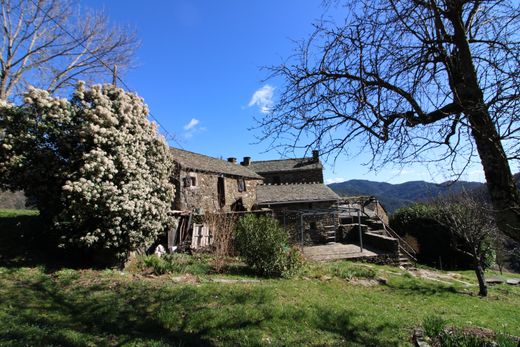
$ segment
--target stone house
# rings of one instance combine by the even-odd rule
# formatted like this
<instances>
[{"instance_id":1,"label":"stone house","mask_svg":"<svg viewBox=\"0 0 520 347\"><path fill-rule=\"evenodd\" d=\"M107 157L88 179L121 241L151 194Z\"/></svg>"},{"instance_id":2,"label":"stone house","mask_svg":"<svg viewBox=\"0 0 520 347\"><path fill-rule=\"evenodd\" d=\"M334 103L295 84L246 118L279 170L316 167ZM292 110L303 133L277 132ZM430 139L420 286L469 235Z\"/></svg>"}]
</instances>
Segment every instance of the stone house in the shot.
<instances>
[{"instance_id":1,"label":"stone house","mask_svg":"<svg viewBox=\"0 0 520 347\"><path fill-rule=\"evenodd\" d=\"M264 178L264 184L257 187L257 203L259 207L268 207L274 210L295 210L324 209L329 208L338 202L339 196L323 183L323 166L319 158L319 152L314 150L311 157L261 161L252 161L250 157L245 157L241 165L250 169Z\"/></svg>"},{"instance_id":2,"label":"stone house","mask_svg":"<svg viewBox=\"0 0 520 347\"><path fill-rule=\"evenodd\" d=\"M249 211L255 208L268 208L278 211L292 210L325 209L329 208L338 202L339 196L323 183L323 167L319 159L319 152L314 150L312 157L290 159L259 161L253 162L250 157L245 157L239 165L234 157L223 160L176 148L170 148L176 167L174 171L173 178L176 188L176 194L174 204L175 209L185 211L194 211L198 213L221 211L227 212L234 211Z\"/></svg>"},{"instance_id":3,"label":"stone house","mask_svg":"<svg viewBox=\"0 0 520 347\"><path fill-rule=\"evenodd\" d=\"M249 168L264 178L264 184L270 184L319 183L323 183L323 167L319 158L319 151L314 150L311 157L289 159L258 161L252 161L250 157L244 157L244 160L241 165Z\"/></svg>"},{"instance_id":4,"label":"stone house","mask_svg":"<svg viewBox=\"0 0 520 347\"><path fill-rule=\"evenodd\" d=\"M199 213L221 211L225 212L236 211L250 211L257 202L256 187L264 180L261 176L248 168L237 164L232 160L227 161L176 148L170 148L176 166L172 178L176 188L174 209L184 211L192 211Z\"/></svg>"}]
</instances>

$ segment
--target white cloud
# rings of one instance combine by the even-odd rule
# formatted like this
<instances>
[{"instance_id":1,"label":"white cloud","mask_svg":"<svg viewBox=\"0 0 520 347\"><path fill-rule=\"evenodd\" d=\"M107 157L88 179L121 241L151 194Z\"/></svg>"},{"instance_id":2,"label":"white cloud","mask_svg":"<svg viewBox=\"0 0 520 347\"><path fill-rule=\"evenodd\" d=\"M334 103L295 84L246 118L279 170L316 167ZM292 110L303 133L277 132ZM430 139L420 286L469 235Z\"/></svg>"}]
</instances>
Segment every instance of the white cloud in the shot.
<instances>
[{"instance_id":1,"label":"white cloud","mask_svg":"<svg viewBox=\"0 0 520 347\"><path fill-rule=\"evenodd\" d=\"M333 177L335 178L326 179L325 183L327 184L338 183L346 181L346 179L341 177Z\"/></svg>"},{"instance_id":2,"label":"white cloud","mask_svg":"<svg viewBox=\"0 0 520 347\"><path fill-rule=\"evenodd\" d=\"M272 107L274 103L273 98L275 88L267 84L255 91L248 105L250 107L255 105L259 108L260 112L266 114L270 112Z\"/></svg>"},{"instance_id":3,"label":"white cloud","mask_svg":"<svg viewBox=\"0 0 520 347\"><path fill-rule=\"evenodd\" d=\"M183 137L186 139L191 139L193 136L206 130L206 127L201 127L200 124L200 120L196 119L197 118L192 118L188 123L183 126L184 130Z\"/></svg>"},{"instance_id":4,"label":"white cloud","mask_svg":"<svg viewBox=\"0 0 520 347\"><path fill-rule=\"evenodd\" d=\"M187 123L184 127L185 130L189 130L193 128L199 124L201 122L198 119L192 118L189 123Z\"/></svg>"}]
</instances>

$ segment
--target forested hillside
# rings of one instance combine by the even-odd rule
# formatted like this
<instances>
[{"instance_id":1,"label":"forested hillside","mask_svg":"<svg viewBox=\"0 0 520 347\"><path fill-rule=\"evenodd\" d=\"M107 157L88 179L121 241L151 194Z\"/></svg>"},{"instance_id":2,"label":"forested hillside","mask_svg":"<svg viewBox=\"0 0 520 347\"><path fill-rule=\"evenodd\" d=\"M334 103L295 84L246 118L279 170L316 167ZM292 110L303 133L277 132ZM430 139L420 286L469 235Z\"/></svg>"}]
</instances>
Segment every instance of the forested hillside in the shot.
<instances>
[{"instance_id":1,"label":"forested hillside","mask_svg":"<svg viewBox=\"0 0 520 347\"><path fill-rule=\"evenodd\" d=\"M335 191L338 195L343 196L369 195L376 196L390 213L401 207L405 206L417 201L427 200L449 192L456 193L465 190L472 190L485 187L485 183L464 181L450 182L446 182L438 184L422 181L412 181L399 184L392 184L384 182L378 182L366 180L350 180L345 182L329 184L329 187Z\"/></svg>"}]
</instances>

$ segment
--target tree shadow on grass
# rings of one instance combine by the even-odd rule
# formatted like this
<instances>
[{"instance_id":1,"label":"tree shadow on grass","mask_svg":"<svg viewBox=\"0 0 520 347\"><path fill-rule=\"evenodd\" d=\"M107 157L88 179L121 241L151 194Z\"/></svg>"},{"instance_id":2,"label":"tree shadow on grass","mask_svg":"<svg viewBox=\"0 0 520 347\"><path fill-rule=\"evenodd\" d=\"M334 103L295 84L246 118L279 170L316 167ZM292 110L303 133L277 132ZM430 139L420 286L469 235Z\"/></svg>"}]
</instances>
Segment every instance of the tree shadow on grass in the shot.
<instances>
[{"instance_id":1,"label":"tree shadow on grass","mask_svg":"<svg viewBox=\"0 0 520 347\"><path fill-rule=\"evenodd\" d=\"M105 278L79 278L71 282L38 272L32 277L13 271L10 275L4 273L0 278L13 275L16 280L6 281L8 287L0 291L2 298L0 305L0 344L13 345L40 345L75 346L98 345L210 346L217 345L265 345L264 336L271 336L273 344L290 345L319 345L327 341L333 344L362 345L382 345L380 334L395 327L363 321L360 317L350 311L328 307L326 302L315 306L279 303L276 291L264 286L180 285L166 285L160 286L136 280L115 281ZM384 341L388 346L394 346L393 342ZM289 331L288 337L279 330Z\"/></svg>"},{"instance_id":2,"label":"tree shadow on grass","mask_svg":"<svg viewBox=\"0 0 520 347\"><path fill-rule=\"evenodd\" d=\"M380 334L395 337L399 327L388 323L379 324L374 322L361 321L355 317L358 315L346 310L338 310L328 307L320 307L315 309L317 310L317 320L315 324L319 329L333 333L341 336L346 345L352 346L356 345L363 346L397 346L403 343L397 339L391 340L382 338Z\"/></svg>"},{"instance_id":3,"label":"tree shadow on grass","mask_svg":"<svg viewBox=\"0 0 520 347\"><path fill-rule=\"evenodd\" d=\"M239 277L256 278L261 277L261 278L265 278L267 277L262 277L258 275L253 269L245 264L241 263L232 263L227 265L224 269L224 273L228 275L241 276Z\"/></svg>"},{"instance_id":4,"label":"tree shadow on grass","mask_svg":"<svg viewBox=\"0 0 520 347\"><path fill-rule=\"evenodd\" d=\"M388 286L390 288L408 292L412 294L419 295L433 295L458 294L464 294L457 289L454 285L450 285L433 281L421 280L414 278L396 278L389 281Z\"/></svg>"},{"instance_id":5,"label":"tree shadow on grass","mask_svg":"<svg viewBox=\"0 0 520 347\"><path fill-rule=\"evenodd\" d=\"M181 320L178 329L168 329L148 308L155 305L154 298L143 286L112 288L103 285L92 287L77 287L64 290L51 279L47 277L30 283L20 283L18 292L10 292L5 300L15 324L6 330L0 329L0 342L17 345L55 345L59 346L110 345L117 346L138 342L146 345L171 346L211 346L212 342L205 339L199 332L191 332L184 328ZM193 301L193 293L185 293L184 300ZM70 338L71 334L78 336L77 342Z\"/></svg>"},{"instance_id":6,"label":"tree shadow on grass","mask_svg":"<svg viewBox=\"0 0 520 347\"><path fill-rule=\"evenodd\" d=\"M42 267L51 271L63 268L83 268L89 267L80 251L66 251L57 247L57 243L45 229L44 224L39 215L19 215L17 216L5 216L0 219L0 266L5 267Z\"/></svg>"}]
</instances>

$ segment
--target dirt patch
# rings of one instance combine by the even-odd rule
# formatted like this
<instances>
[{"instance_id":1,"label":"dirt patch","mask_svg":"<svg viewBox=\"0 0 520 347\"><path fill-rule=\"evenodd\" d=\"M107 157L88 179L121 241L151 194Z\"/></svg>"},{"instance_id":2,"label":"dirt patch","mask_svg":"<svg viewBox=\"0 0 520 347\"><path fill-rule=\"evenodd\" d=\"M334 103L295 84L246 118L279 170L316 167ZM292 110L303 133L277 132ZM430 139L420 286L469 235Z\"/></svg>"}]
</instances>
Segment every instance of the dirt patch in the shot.
<instances>
[{"instance_id":1,"label":"dirt patch","mask_svg":"<svg viewBox=\"0 0 520 347\"><path fill-rule=\"evenodd\" d=\"M257 283L262 282L258 279L234 279L218 278L214 278L213 280L212 278L212 282L223 283L231 284L238 283Z\"/></svg>"},{"instance_id":2,"label":"dirt patch","mask_svg":"<svg viewBox=\"0 0 520 347\"><path fill-rule=\"evenodd\" d=\"M354 278L350 280L349 279L349 283L366 287L370 287L379 285L380 283L378 280L372 279Z\"/></svg>"},{"instance_id":3,"label":"dirt patch","mask_svg":"<svg viewBox=\"0 0 520 347\"><path fill-rule=\"evenodd\" d=\"M450 273L442 273L425 269L416 269L414 270L410 270L408 271L412 276L430 280L452 285L454 281L455 282L462 284L467 287L474 286L474 284L469 282L464 281L460 279L458 274Z\"/></svg>"},{"instance_id":4,"label":"dirt patch","mask_svg":"<svg viewBox=\"0 0 520 347\"><path fill-rule=\"evenodd\" d=\"M172 281L175 283L192 284L196 284L201 282L199 277L191 274L185 274L185 275L173 277L171 277L171 281Z\"/></svg>"}]
</instances>

